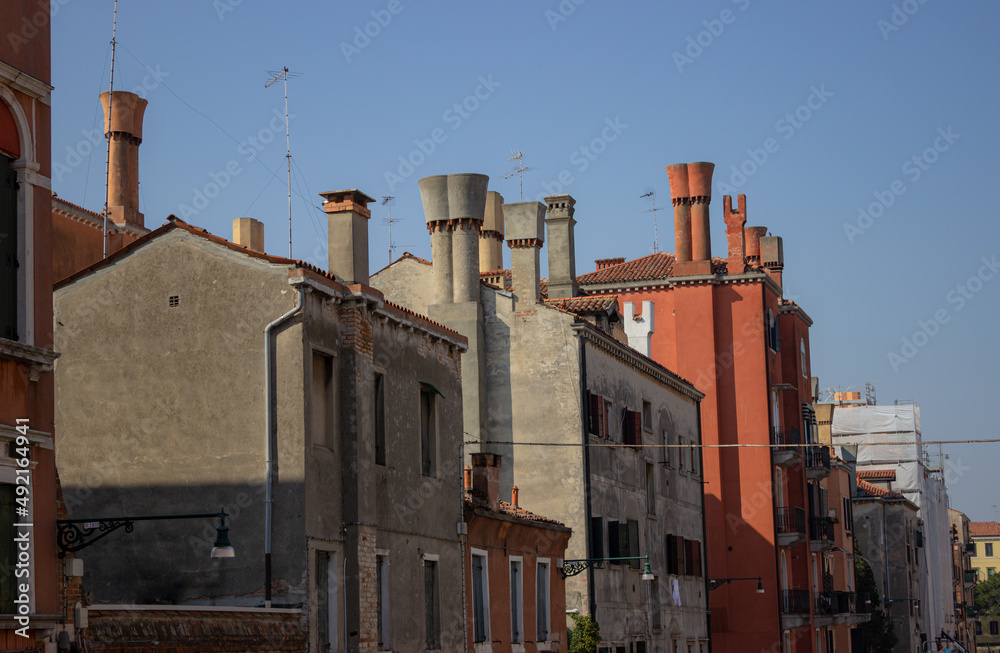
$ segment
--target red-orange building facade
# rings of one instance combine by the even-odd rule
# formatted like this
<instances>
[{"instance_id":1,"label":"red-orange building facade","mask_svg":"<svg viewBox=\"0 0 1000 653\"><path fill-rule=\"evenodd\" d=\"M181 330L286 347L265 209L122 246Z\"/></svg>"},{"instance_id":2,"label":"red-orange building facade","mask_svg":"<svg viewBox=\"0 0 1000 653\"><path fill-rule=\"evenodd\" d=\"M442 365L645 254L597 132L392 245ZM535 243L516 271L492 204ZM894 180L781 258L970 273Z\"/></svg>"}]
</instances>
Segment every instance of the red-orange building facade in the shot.
<instances>
[{"instance_id":1,"label":"red-orange building facade","mask_svg":"<svg viewBox=\"0 0 1000 653\"><path fill-rule=\"evenodd\" d=\"M60 567L56 551L56 483L53 424L53 364L58 354L53 352L51 246L51 113L49 3L32 0L6 0L0 4L0 21L5 33L0 42L0 172L3 176L0 197L0 650L55 650L62 603L59 593Z\"/></svg>"},{"instance_id":2,"label":"red-orange building facade","mask_svg":"<svg viewBox=\"0 0 1000 653\"><path fill-rule=\"evenodd\" d=\"M762 227L746 227L745 196L734 209L728 196L724 203L729 258L711 258L709 209L713 163L668 165L675 213L676 255L660 252L634 260L602 259L596 271L577 277L584 294L615 293L620 299L632 346L687 379L706 395L701 405L704 460L708 573L711 579L762 578L764 594L756 593L756 583L747 580L722 583L709 593L713 652L784 651L825 653L850 650L829 641L847 642L845 618L817 619L815 613L826 611L822 567L845 520L840 494L828 494L821 481L831 470L829 448L801 446L817 442L809 353L809 315L782 295L783 243ZM849 596L836 609L857 610Z\"/></svg>"}]
</instances>

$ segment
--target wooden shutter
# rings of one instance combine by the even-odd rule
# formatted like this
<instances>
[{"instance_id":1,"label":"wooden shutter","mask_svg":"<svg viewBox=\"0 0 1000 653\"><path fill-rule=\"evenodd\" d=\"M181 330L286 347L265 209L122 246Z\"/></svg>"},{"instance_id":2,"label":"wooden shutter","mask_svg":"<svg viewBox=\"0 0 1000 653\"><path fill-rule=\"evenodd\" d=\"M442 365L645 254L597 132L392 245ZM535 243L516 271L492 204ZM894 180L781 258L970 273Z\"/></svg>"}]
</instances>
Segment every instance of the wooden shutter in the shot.
<instances>
[{"instance_id":1,"label":"wooden shutter","mask_svg":"<svg viewBox=\"0 0 1000 653\"><path fill-rule=\"evenodd\" d=\"M678 575L684 574L686 570L684 538L680 536L674 536L675 541L676 561Z\"/></svg>"},{"instance_id":2,"label":"wooden shutter","mask_svg":"<svg viewBox=\"0 0 1000 653\"><path fill-rule=\"evenodd\" d=\"M15 171L10 168L10 159L0 154L0 231L0 338L18 341L17 325L18 291L17 280L19 263L17 259L19 238L17 218L17 195L18 185Z\"/></svg>"},{"instance_id":3,"label":"wooden shutter","mask_svg":"<svg viewBox=\"0 0 1000 653\"><path fill-rule=\"evenodd\" d=\"M619 557L626 557L630 556L630 521L623 523L619 523L618 531L619 537ZM621 561L617 564L625 565L630 564L630 561Z\"/></svg>"},{"instance_id":4,"label":"wooden shutter","mask_svg":"<svg viewBox=\"0 0 1000 653\"><path fill-rule=\"evenodd\" d=\"M588 391L587 393L589 406L589 422L588 433L600 436L600 430L601 420L600 415L601 397Z\"/></svg>"},{"instance_id":5,"label":"wooden shutter","mask_svg":"<svg viewBox=\"0 0 1000 653\"><path fill-rule=\"evenodd\" d=\"M632 413L633 427L633 433L634 437L633 444L638 447L641 447L642 443L642 433L643 429L642 422L642 414L639 410Z\"/></svg>"},{"instance_id":6,"label":"wooden shutter","mask_svg":"<svg viewBox=\"0 0 1000 653\"><path fill-rule=\"evenodd\" d=\"M694 558L693 566L694 572L694 577L701 578L703 573L702 562L702 549L701 542L695 541L694 544L692 553Z\"/></svg>"},{"instance_id":7,"label":"wooden shutter","mask_svg":"<svg viewBox=\"0 0 1000 653\"><path fill-rule=\"evenodd\" d=\"M677 561L676 542L673 535L668 534L666 537L666 548L667 574L678 575Z\"/></svg>"}]
</instances>

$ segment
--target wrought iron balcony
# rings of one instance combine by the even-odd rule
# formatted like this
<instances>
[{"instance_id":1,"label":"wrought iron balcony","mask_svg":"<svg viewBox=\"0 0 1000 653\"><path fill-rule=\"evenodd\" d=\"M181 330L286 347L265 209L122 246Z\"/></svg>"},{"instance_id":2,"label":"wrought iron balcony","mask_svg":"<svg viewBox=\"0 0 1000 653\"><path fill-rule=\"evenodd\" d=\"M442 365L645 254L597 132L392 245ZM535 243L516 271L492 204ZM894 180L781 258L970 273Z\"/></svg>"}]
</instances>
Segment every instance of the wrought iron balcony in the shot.
<instances>
[{"instance_id":1,"label":"wrought iron balcony","mask_svg":"<svg viewBox=\"0 0 1000 653\"><path fill-rule=\"evenodd\" d=\"M801 451L799 446L802 442L800 433L798 429L794 427L789 427L782 429L775 429L772 433L771 444L774 445L773 454L774 463L783 467L791 466L797 464L801 461Z\"/></svg>"},{"instance_id":2,"label":"wrought iron balcony","mask_svg":"<svg viewBox=\"0 0 1000 653\"><path fill-rule=\"evenodd\" d=\"M811 596L809 590L781 590L781 613L788 615L796 614L801 615L808 615L810 611Z\"/></svg>"},{"instance_id":3,"label":"wrought iron balcony","mask_svg":"<svg viewBox=\"0 0 1000 653\"><path fill-rule=\"evenodd\" d=\"M823 592L815 595L814 600L814 614L821 615L854 614L857 612L856 594L852 592L842 591L832 591L830 592Z\"/></svg>"},{"instance_id":4,"label":"wrought iron balcony","mask_svg":"<svg viewBox=\"0 0 1000 653\"><path fill-rule=\"evenodd\" d=\"M776 511L776 526L778 546L793 546L805 541L806 527L805 509L798 507L779 507Z\"/></svg>"},{"instance_id":5,"label":"wrought iron balcony","mask_svg":"<svg viewBox=\"0 0 1000 653\"><path fill-rule=\"evenodd\" d=\"M818 446L805 447L806 475L809 480L817 480L825 477L829 475L831 471L831 461L829 448L825 446L816 445Z\"/></svg>"},{"instance_id":6,"label":"wrought iron balcony","mask_svg":"<svg viewBox=\"0 0 1000 653\"><path fill-rule=\"evenodd\" d=\"M830 519L814 517L810 519L810 547L813 552L819 552L831 549L835 544L834 524Z\"/></svg>"}]
</instances>

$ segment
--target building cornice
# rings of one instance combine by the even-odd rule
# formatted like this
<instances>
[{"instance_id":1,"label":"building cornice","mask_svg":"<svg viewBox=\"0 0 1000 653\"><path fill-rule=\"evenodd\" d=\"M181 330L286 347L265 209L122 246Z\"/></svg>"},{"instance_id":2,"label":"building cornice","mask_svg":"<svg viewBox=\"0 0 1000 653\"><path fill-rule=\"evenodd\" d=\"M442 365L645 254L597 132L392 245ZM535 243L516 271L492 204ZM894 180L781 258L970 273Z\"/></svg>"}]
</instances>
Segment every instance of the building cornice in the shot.
<instances>
[{"instance_id":1,"label":"building cornice","mask_svg":"<svg viewBox=\"0 0 1000 653\"><path fill-rule=\"evenodd\" d=\"M617 341L587 322L577 322L571 325L578 335L598 349L625 363L654 380L668 386L691 399L699 402L706 396L687 381L659 364Z\"/></svg>"},{"instance_id":2,"label":"building cornice","mask_svg":"<svg viewBox=\"0 0 1000 653\"><path fill-rule=\"evenodd\" d=\"M813 321L809 315L799 306L796 304L784 304L779 307L779 314L792 314L797 316L805 322L807 326L811 327L813 325Z\"/></svg>"},{"instance_id":3,"label":"building cornice","mask_svg":"<svg viewBox=\"0 0 1000 653\"><path fill-rule=\"evenodd\" d=\"M50 95L54 87L41 81L6 63L0 61L0 83L4 83L15 90L38 100L47 105L50 103Z\"/></svg>"},{"instance_id":4,"label":"building cornice","mask_svg":"<svg viewBox=\"0 0 1000 653\"><path fill-rule=\"evenodd\" d=\"M28 365L30 369L28 378L32 381L37 381L42 374L53 371L55 360L61 355L56 352L10 340L0 338L0 358L11 360Z\"/></svg>"},{"instance_id":5,"label":"building cornice","mask_svg":"<svg viewBox=\"0 0 1000 653\"><path fill-rule=\"evenodd\" d=\"M739 274L716 274L663 277L643 280L592 284L580 284L581 289L585 290L587 294L609 292L637 292L649 290L671 289L676 286L699 285L707 284L718 285L756 283L762 283L780 297L782 293L782 288L773 279L763 272L752 271Z\"/></svg>"}]
</instances>

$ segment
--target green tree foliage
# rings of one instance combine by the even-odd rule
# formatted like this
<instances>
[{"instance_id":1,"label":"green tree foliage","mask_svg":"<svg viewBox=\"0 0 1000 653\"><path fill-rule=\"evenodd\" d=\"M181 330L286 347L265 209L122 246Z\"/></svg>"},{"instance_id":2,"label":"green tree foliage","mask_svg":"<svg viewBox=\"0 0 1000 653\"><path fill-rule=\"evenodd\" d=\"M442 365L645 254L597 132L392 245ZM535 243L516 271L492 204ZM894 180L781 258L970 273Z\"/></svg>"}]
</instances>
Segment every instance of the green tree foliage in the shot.
<instances>
[{"instance_id":1,"label":"green tree foliage","mask_svg":"<svg viewBox=\"0 0 1000 653\"><path fill-rule=\"evenodd\" d=\"M977 615L982 616L992 615L995 616L1000 615L1000 574L994 574L985 581L978 583L974 589L974 601Z\"/></svg>"},{"instance_id":2,"label":"green tree foliage","mask_svg":"<svg viewBox=\"0 0 1000 653\"><path fill-rule=\"evenodd\" d=\"M588 615L584 615L572 614L571 616L574 621L574 627L569 632L569 653L596 653L598 644L601 640L599 625Z\"/></svg>"},{"instance_id":3,"label":"green tree foliage","mask_svg":"<svg viewBox=\"0 0 1000 653\"><path fill-rule=\"evenodd\" d=\"M868 653L890 653L898 640L891 620L883 609L876 580L870 566L859 556L863 555L855 541L855 577L859 603L866 600L870 601L871 620L858 626L860 637Z\"/></svg>"}]
</instances>

